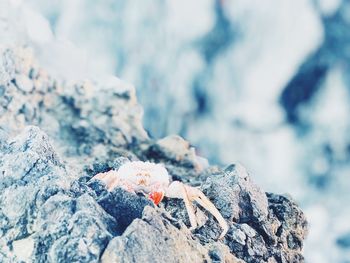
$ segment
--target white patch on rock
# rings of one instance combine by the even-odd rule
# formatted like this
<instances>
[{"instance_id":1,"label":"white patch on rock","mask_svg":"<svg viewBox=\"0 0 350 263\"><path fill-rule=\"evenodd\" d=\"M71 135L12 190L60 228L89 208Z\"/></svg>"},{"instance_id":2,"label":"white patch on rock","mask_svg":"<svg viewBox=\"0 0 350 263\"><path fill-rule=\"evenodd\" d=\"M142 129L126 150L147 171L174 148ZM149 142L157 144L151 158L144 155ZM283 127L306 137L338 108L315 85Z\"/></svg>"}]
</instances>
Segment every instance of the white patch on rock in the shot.
<instances>
[{"instance_id":1,"label":"white patch on rock","mask_svg":"<svg viewBox=\"0 0 350 263\"><path fill-rule=\"evenodd\" d=\"M31 260L30 258L34 248L34 241L32 237L30 236L28 237L23 239L17 240L12 243L13 247L13 252L19 260L26 262L30 262Z\"/></svg>"}]
</instances>

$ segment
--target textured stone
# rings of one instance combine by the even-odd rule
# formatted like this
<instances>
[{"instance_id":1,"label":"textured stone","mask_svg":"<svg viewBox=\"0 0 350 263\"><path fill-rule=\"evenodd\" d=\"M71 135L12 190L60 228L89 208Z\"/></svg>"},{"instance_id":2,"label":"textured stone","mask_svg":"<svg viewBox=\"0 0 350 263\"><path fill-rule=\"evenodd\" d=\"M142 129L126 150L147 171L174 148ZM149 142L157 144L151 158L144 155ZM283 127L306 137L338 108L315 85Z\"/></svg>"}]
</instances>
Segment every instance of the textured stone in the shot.
<instances>
[{"instance_id":1,"label":"textured stone","mask_svg":"<svg viewBox=\"0 0 350 263\"><path fill-rule=\"evenodd\" d=\"M155 141L148 137L141 124L142 113L136 99L134 89L121 81L70 83L53 79L34 62L29 51L0 48L0 95L0 176L0 262L193 262L303 262L302 245L307 232L307 224L303 213L289 197L266 193L252 182L245 169L239 164L229 166L224 170L218 167L208 166L205 161L196 155L189 143L176 135ZM122 164L131 160L145 160L164 163L172 180L179 180L201 189L220 211L229 225L229 231L222 240L217 240L222 230L216 220L195 202L196 215L200 222L199 227L191 232L189 228L190 224L183 200L165 198L158 208L144 195L130 193L118 188L108 193L105 184L92 178L95 174L113 169L117 170Z\"/></svg>"},{"instance_id":2,"label":"textured stone","mask_svg":"<svg viewBox=\"0 0 350 263\"><path fill-rule=\"evenodd\" d=\"M122 236L114 238L109 244L102 258L102 262L203 262L209 259L206 249L196 242L187 234L177 229L168 221L163 218L152 208L146 206L142 219L136 219L126 230Z\"/></svg>"},{"instance_id":3,"label":"textured stone","mask_svg":"<svg viewBox=\"0 0 350 263\"><path fill-rule=\"evenodd\" d=\"M213 202L218 207L225 218L241 222L252 221L260 222L266 219L268 212L268 205L267 198L264 192L251 181L244 167L238 164L236 165L232 165L226 168L225 172L216 176L209 177L204 185L202 186L203 192L210 196L214 197Z\"/></svg>"}]
</instances>

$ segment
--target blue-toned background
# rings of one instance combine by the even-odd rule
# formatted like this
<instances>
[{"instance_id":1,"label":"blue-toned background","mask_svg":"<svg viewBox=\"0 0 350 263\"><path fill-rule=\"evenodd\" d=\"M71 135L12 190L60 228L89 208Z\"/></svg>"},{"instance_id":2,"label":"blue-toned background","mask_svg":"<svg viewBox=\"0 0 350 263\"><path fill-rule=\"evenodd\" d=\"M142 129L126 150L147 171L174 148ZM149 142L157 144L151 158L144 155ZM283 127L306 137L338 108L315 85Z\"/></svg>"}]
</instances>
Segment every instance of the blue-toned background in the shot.
<instances>
[{"instance_id":1,"label":"blue-toned background","mask_svg":"<svg viewBox=\"0 0 350 263\"><path fill-rule=\"evenodd\" d=\"M113 74L134 84L140 101L144 108L144 124L150 135L157 138L174 133L180 134L194 144L200 154L206 157L213 163L226 164L239 161L247 167L255 181L267 191L291 194L304 209L310 222L310 232L304 249L307 263L350 262L350 41L350 1L340 0L151 0L99 0L43 0L15 1L0 0L0 31L1 43L24 43L33 47L41 62L55 74L70 78L97 77L107 74Z\"/></svg>"}]
</instances>

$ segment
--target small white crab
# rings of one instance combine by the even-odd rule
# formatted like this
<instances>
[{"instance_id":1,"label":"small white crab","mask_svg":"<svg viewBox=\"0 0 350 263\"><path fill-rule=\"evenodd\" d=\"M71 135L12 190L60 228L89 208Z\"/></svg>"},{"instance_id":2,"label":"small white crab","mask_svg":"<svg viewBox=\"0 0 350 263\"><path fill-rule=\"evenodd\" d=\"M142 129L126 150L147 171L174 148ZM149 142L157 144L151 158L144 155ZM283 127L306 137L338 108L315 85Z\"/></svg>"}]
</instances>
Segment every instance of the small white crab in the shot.
<instances>
[{"instance_id":1,"label":"small white crab","mask_svg":"<svg viewBox=\"0 0 350 263\"><path fill-rule=\"evenodd\" d=\"M192 206L191 201L195 201L212 214L219 223L223 230L219 238L223 238L228 230L228 225L220 213L210 200L198 189L184 184L178 181L174 181L170 183L169 175L165 167L161 164L150 163L150 162L135 161L123 164L118 171L113 170L95 175L93 178L101 180L106 184L109 191L110 191L117 187L120 187L130 192L137 193L141 192L146 195L157 205L161 202L164 196L171 198L179 198L183 199L186 207L192 229L197 228L197 222L193 206Z\"/></svg>"}]
</instances>

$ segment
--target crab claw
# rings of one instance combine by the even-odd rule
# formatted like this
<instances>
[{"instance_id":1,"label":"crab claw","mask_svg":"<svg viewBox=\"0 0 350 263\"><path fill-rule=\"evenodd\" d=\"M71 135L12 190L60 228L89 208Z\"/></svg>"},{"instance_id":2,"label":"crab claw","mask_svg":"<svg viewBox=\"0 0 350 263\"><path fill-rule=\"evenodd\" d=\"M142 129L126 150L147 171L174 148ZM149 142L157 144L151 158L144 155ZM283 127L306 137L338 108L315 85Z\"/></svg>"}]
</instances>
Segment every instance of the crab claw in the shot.
<instances>
[{"instance_id":1,"label":"crab claw","mask_svg":"<svg viewBox=\"0 0 350 263\"><path fill-rule=\"evenodd\" d=\"M149 198L153 201L155 205L158 205L162 200L164 196L164 192L160 191L154 191L156 192L152 192L149 194Z\"/></svg>"}]
</instances>

